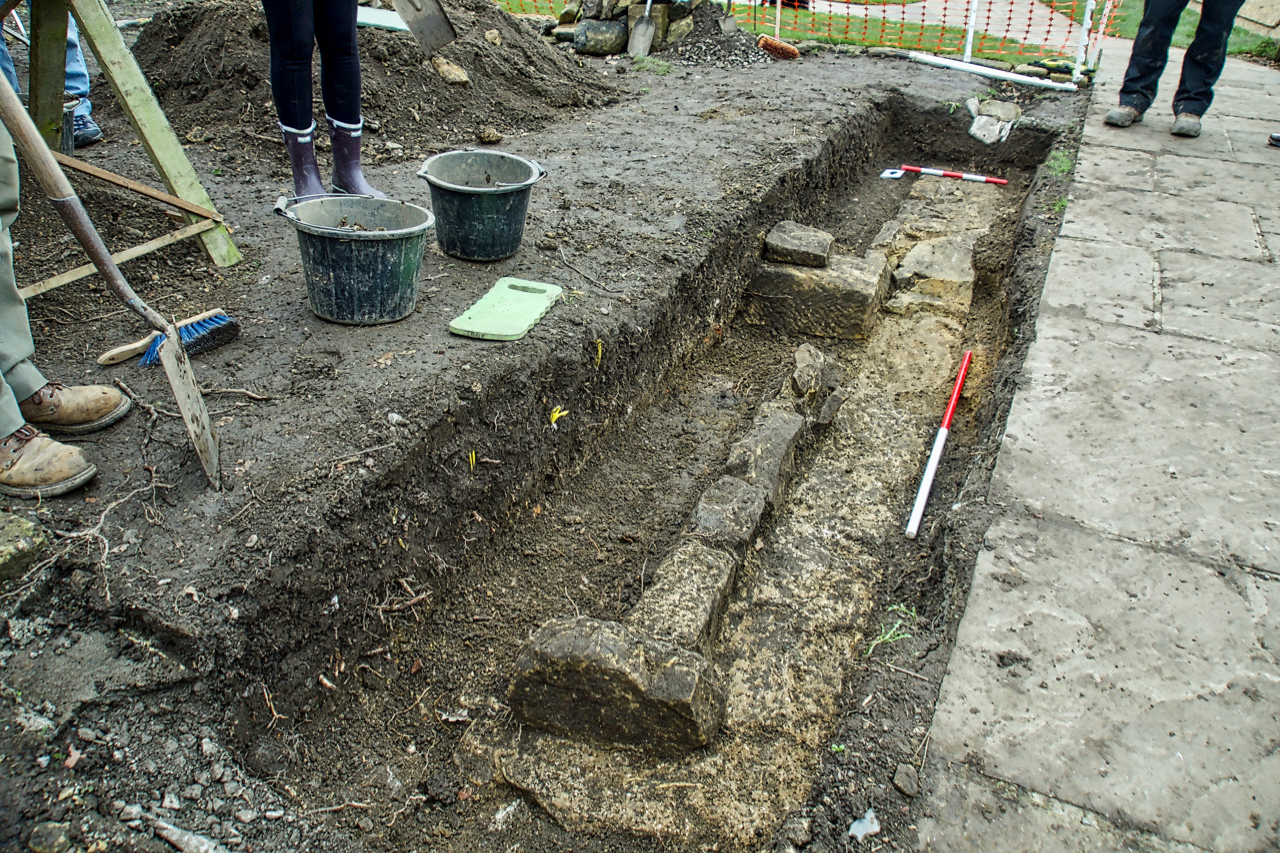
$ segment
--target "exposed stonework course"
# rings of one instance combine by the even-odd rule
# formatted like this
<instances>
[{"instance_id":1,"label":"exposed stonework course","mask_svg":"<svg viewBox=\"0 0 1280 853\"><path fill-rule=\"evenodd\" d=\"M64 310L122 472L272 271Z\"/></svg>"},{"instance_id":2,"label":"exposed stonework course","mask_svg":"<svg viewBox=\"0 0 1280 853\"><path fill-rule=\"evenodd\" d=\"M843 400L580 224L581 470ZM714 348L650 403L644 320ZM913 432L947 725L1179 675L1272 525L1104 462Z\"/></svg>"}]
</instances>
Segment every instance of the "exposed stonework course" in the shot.
<instances>
[{"instance_id":1,"label":"exposed stonework course","mask_svg":"<svg viewBox=\"0 0 1280 853\"><path fill-rule=\"evenodd\" d=\"M767 260L787 264L794 264L821 268L827 265L834 238L830 233L789 220L785 220L776 224L766 237L764 253Z\"/></svg>"},{"instance_id":2,"label":"exposed stonework course","mask_svg":"<svg viewBox=\"0 0 1280 853\"><path fill-rule=\"evenodd\" d=\"M790 405L776 401L763 406L750 431L731 448L725 472L764 490L770 507L776 507L792 467L795 449L805 422Z\"/></svg>"},{"instance_id":3,"label":"exposed stonework course","mask_svg":"<svg viewBox=\"0 0 1280 853\"><path fill-rule=\"evenodd\" d=\"M656 582L646 590L625 621L626 627L655 639L672 643L682 648L710 656L711 648L736 572L737 560L729 554L695 540L688 540L669 553L656 569Z\"/></svg>"},{"instance_id":4,"label":"exposed stonework course","mask_svg":"<svg viewBox=\"0 0 1280 853\"><path fill-rule=\"evenodd\" d=\"M767 494L765 490L732 476L724 476L704 492L692 516L691 531L693 535L713 546L741 556L753 540L766 504Z\"/></svg>"},{"instance_id":5,"label":"exposed stonework course","mask_svg":"<svg viewBox=\"0 0 1280 853\"><path fill-rule=\"evenodd\" d=\"M640 746L666 752L688 751L708 744L724 719L725 691L713 677L709 663L701 655L636 634L618 623L580 617L549 620L520 654L508 693L511 710L526 724L571 736L622 745Z\"/></svg>"},{"instance_id":6,"label":"exposed stonework course","mask_svg":"<svg viewBox=\"0 0 1280 853\"><path fill-rule=\"evenodd\" d=\"M814 335L849 340L860 340L869 335L889 284L890 270L885 252L872 250L863 258L832 256L825 268L819 269L790 265L763 263L748 289L749 297L744 315L747 322L779 326L790 334Z\"/></svg>"}]
</instances>

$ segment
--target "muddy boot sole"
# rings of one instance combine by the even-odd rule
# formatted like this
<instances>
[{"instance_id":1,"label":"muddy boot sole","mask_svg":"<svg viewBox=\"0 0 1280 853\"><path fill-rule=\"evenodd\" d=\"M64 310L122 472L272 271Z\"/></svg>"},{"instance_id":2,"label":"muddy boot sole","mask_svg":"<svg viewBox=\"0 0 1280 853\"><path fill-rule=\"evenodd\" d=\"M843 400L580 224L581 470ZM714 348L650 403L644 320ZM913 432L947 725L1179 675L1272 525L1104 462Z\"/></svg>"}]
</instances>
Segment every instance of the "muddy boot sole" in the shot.
<instances>
[{"instance_id":1,"label":"muddy boot sole","mask_svg":"<svg viewBox=\"0 0 1280 853\"><path fill-rule=\"evenodd\" d=\"M21 499L41 499L58 496L74 490L85 484L99 472L95 465L90 465L87 469L63 481L42 487L19 487L0 484L0 494Z\"/></svg>"},{"instance_id":2,"label":"muddy boot sole","mask_svg":"<svg viewBox=\"0 0 1280 853\"><path fill-rule=\"evenodd\" d=\"M118 407L108 414L91 422L63 425L38 422L32 422L32 425L44 432L54 434L77 435L97 431L113 424L123 418L130 410L132 403L128 397L124 397Z\"/></svg>"}]
</instances>

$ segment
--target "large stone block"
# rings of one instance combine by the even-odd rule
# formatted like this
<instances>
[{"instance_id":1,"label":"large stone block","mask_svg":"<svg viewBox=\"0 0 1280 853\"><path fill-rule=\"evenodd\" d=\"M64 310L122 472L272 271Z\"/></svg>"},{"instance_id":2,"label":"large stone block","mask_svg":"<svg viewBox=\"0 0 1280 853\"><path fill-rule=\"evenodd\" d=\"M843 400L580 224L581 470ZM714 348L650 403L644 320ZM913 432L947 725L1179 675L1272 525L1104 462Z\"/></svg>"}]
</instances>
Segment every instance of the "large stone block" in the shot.
<instances>
[{"instance_id":1,"label":"large stone block","mask_svg":"<svg viewBox=\"0 0 1280 853\"><path fill-rule=\"evenodd\" d=\"M731 447L725 469L727 473L764 490L769 507L776 507L792 469L794 454L805 420L787 404L775 403L763 406L750 431Z\"/></svg>"},{"instance_id":2,"label":"large stone block","mask_svg":"<svg viewBox=\"0 0 1280 853\"><path fill-rule=\"evenodd\" d=\"M863 258L840 256L830 258L827 267L820 269L769 263L762 264L749 288L744 318L750 323L778 325L791 334L814 335L849 340L864 339L871 333L879 307L888 289L890 269L885 252L873 249Z\"/></svg>"},{"instance_id":3,"label":"large stone block","mask_svg":"<svg viewBox=\"0 0 1280 853\"><path fill-rule=\"evenodd\" d=\"M600 56L614 55L625 51L628 38L627 24L619 21L584 20L578 24L573 42L574 50L582 54Z\"/></svg>"},{"instance_id":4,"label":"large stone block","mask_svg":"<svg viewBox=\"0 0 1280 853\"><path fill-rule=\"evenodd\" d=\"M655 639L672 643L682 648L710 656L712 643L734 579L738 562L732 555L696 540L688 540L672 550L656 568L656 582L647 589L625 620L626 627Z\"/></svg>"},{"instance_id":5,"label":"large stone block","mask_svg":"<svg viewBox=\"0 0 1280 853\"><path fill-rule=\"evenodd\" d=\"M573 737L581 737L613 744L648 747L663 752L689 751L706 745L716 733L724 718L725 694L706 659L696 653L638 635L617 623L585 617L553 619L542 626L518 657L508 696L511 709L523 723Z\"/></svg>"},{"instance_id":6,"label":"large stone block","mask_svg":"<svg viewBox=\"0 0 1280 853\"><path fill-rule=\"evenodd\" d=\"M691 532L702 541L741 557L754 538L767 501L767 492L760 487L751 485L733 476L724 476L702 494L691 520Z\"/></svg>"},{"instance_id":7,"label":"large stone block","mask_svg":"<svg viewBox=\"0 0 1280 853\"><path fill-rule=\"evenodd\" d=\"M48 539L42 528L22 517L7 513L0 513L0 583L22 577L34 562L47 551L49 544Z\"/></svg>"},{"instance_id":8,"label":"large stone block","mask_svg":"<svg viewBox=\"0 0 1280 853\"><path fill-rule=\"evenodd\" d=\"M785 220L774 226L766 237L765 246L765 258L780 263L801 265L821 268L827 265L834 238L830 233L800 224L790 220Z\"/></svg>"}]
</instances>

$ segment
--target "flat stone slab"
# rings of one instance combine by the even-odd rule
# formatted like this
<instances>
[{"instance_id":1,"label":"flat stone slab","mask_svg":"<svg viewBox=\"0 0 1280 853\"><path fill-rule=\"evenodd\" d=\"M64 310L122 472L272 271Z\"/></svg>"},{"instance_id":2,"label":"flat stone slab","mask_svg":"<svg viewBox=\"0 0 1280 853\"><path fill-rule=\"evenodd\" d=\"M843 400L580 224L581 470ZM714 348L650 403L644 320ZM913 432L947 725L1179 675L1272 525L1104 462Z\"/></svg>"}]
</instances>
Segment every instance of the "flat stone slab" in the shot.
<instances>
[{"instance_id":1,"label":"flat stone slab","mask_svg":"<svg viewBox=\"0 0 1280 853\"><path fill-rule=\"evenodd\" d=\"M987 773L1208 850L1272 850L1280 817L1280 755L1274 750L1280 719L1280 593L1276 584L1237 571L1225 575L1192 557L1109 538L1094 531L1011 513L992 526L975 568L973 587L940 696L932 730L937 757L978 762Z\"/></svg>"},{"instance_id":2,"label":"flat stone slab","mask_svg":"<svg viewBox=\"0 0 1280 853\"><path fill-rule=\"evenodd\" d=\"M769 506L776 508L793 466L794 452L806 420L787 404L774 402L763 406L750 431L731 447L725 469L726 473L764 490Z\"/></svg>"},{"instance_id":3,"label":"flat stone slab","mask_svg":"<svg viewBox=\"0 0 1280 853\"><path fill-rule=\"evenodd\" d=\"M744 316L749 323L777 325L789 333L855 340L866 338L874 326L877 311L888 289L890 270L885 252L871 250L862 258L834 255L823 269L790 265L763 263L749 287Z\"/></svg>"},{"instance_id":4,"label":"flat stone slab","mask_svg":"<svg viewBox=\"0 0 1280 853\"><path fill-rule=\"evenodd\" d=\"M995 475L997 485L1006 486L1033 510L1075 520L1098 530L1194 553L1208 559L1280 573L1280 490L1276 486L1275 400L1280 381L1280 360L1267 352L1237 352L1218 344L1169 335L1135 334L1131 329L1051 312L1042 315L1010 413Z\"/></svg>"},{"instance_id":5,"label":"flat stone slab","mask_svg":"<svg viewBox=\"0 0 1280 853\"><path fill-rule=\"evenodd\" d=\"M716 631L735 577L738 561L730 554L695 540L688 540L671 551L659 564L655 571L656 582L644 591L639 601L627 616L624 623L632 631L710 657Z\"/></svg>"},{"instance_id":6,"label":"flat stone slab","mask_svg":"<svg viewBox=\"0 0 1280 853\"><path fill-rule=\"evenodd\" d=\"M1082 145L1111 147L1158 154L1167 153L1183 156L1234 161L1232 146L1224 130L1220 117L1212 110L1202 118L1202 136L1192 139L1172 136L1170 132L1174 119L1166 100L1148 109L1143 121L1128 128L1117 128L1105 125L1103 117L1118 102L1114 96L1103 99L1100 91L1095 98L1087 116L1082 137ZM1162 88L1162 92L1176 90L1177 82L1175 77L1171 90Z\"/></svg>"},{"instance_id":7,"label":"flat stone slab","mask_svg":"<svg viewBox=\"0 0 1280 853\"><path fill-rule=\"evenodd\" d=\"M815 267L826 267L834 237L830 233L785 219L774 226L766 237L764 254L767 260L787 264L794 264Z\"/></svg>"},{"instance_id":8,"label":"flat stone slab","mask_svg":"<svg viewBox=\"0 0 1280 853\"><path fill-rule=\"evenodd\" d=\"M1265 260L1251 209L1247 205L1213 201L1189 201L1176 196L1157 193L1105 189L1091 185L1075 185L1073 199L1065 214L1060 236L1161 249L1194 249L1208 255L1249 260Z\"/></svg>"},{"instance_id":9,"label":"flat stone slab","mask_svg":"<svg viewBox=\"0 0 1280 853\"><path fill-rule=\"evenodd\" d=\"M1202 199L1251 204L1259 209L1276 210L1276 205L1270 202L1280 196L1280 155L1280 149L1272 149L1275 154L1271 158L1274 162L1265 165L1162 155L1156 156L1154 167L1154 190L1190 199ZM1261 143L1266 147L1266 136Z\"/></svg>"},{"instance_id":10,"label":"flat stone slab","mask_svg":"<svg viewBox=\"0 0 1280 853\"><path fill-rule=\"evenodd\" d=\"M767 501L767 491L731 476L723 476L702 494L691 520L691 533L712 546L741 556L753 541Z\"/></svg>"},{"instance_id":11,"label":"flat stone slab","mask_svg":"<svg viewBox=\"0 0 1280 853\"><path fill-rule=\"evenodd\" d=\"M1074 312L1100 323L1116 323L1140 329L1153 329L1157 323L1155 300L1156 257L1148 248L1060 237L1055 243L1042 298L1042 308Z\"/></svg>"},{"instance_id":12,"label":"flat stone slab","mask_svg":"<svg viewBox=\"0 0 1280 853\"><path fill-rule=\"evenodd\" d=\"M1274 264L1212 259L1196 254L1177 252L1161 252L1159 256L1163 325L1165 330L1227 344L1280 354L1280 267Z\"/></svg>"},{"instance_id":13,"label":"flat stone slab","mask_svg":"<svg viewBox=\"0 0 1280 853\"><path fill-rule=\"evenodd\" d=\"M0 584L21 578L33 564L47 552L49 545L49 540L43 529L26 518L9 513L0 512Z\"/></svg>"},{"instance_id":14,"label":"flat stone slab","mask_svg":"<svg viewBox=\"0 0 1280 853\"><path fill-rule=\"evenodd\" d=\"M717 732L724 716L725 696L706 659L695 653L635 633L618 623L582 617L548 620L519 654L508 693L511 710L526 724L565 735L614 744L650 748L662 752L689 751L706 745Z\"/></svg>"},{"instance_id":15,"label":"flat stone slab","mask_svg":"<svg viewBox=\"0 0 1280 853\"><path fill-rule=\"evenodd\" d=\"M1197 846L1174 842L1115 823L1096 814L1046 795L983 776L958 763L930 760L925 768L932 780L932 789L917 827L920 849L934 851L982 850L988 853L1096 853L1100 851L1141 851L1145 853L1203 853Z\"/></svg>"},{"instance_id":16,"label":"flat stone slab","mask_svg":"<svg viewBox=\"0 0 1280 853\"><path fill-rule=\"evenodd\" d=\"M906 287L920 280L936 280L969 287L970 293L975 274L972 264L972 258L975 242L985 231L967 230L932 239L922 240L910 249L893 273L895 283L900 287Z\"/></svg>"},{"instance_id":17,"label":"flat stone slab","mask_svg":"<svg viewBox=\"0 0 1280 853\"><path fill-rule=\"evenodd\" d=\"M1154 154L1100 146L1082 146L1078 153L1073 180L1103 184L1113 188L1124 188L1148 191L1155 189L1155 170L1157 158Z\"/></svg>"}]
</instances>

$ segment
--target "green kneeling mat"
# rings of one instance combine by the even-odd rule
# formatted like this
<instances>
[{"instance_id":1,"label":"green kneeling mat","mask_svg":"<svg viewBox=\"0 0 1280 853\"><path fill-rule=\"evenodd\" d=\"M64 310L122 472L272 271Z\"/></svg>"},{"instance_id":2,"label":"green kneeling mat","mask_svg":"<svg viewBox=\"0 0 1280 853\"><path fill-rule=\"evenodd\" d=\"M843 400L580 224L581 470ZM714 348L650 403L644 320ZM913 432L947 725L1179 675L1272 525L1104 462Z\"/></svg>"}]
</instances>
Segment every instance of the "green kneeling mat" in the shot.
<instances>
[{"instance_id":1,"label":"green kneeling mat","mask_svg":"<svg viewBox=\"0 0 1280 853\"><path fill-rule=\"evenodd\" d=\"M491 340L515 340L524 336L545 314L562 293L560 286L510 277L503 277L486 294L449 325L449 330L454 334Z\"/></svg>"}]
</instances>

